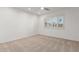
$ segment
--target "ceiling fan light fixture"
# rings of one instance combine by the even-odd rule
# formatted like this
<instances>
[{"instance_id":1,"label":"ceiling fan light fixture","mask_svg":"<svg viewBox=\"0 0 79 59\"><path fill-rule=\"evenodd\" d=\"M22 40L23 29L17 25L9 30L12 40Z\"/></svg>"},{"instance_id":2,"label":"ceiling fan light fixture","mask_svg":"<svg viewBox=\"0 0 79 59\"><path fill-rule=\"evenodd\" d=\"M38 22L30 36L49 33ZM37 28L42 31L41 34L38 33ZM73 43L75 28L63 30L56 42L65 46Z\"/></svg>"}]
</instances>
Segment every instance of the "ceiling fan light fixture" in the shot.
<instances>
[{"instance_id":1,"label":"ceiling fan light fixture","mask_svg":"<svg viewBox=\"0 0 79 59\"><path fill-rule=\"evenodd\" d=\"M44 7L41 7L41 10L44 10Z\"/></svg>"}]
</instances>

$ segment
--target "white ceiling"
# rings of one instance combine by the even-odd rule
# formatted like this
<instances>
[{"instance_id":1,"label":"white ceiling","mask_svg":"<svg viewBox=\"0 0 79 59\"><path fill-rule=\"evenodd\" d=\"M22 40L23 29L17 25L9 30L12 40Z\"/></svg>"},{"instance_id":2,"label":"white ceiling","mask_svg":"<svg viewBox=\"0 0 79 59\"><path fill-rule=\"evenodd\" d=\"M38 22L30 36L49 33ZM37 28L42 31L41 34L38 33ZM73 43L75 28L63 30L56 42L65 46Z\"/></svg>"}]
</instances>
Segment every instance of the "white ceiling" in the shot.
<instances>
[{"instance_id":1,"label":"white ceiling","mask_svg":"<svg viewBox=\"0 0 79 59\"><path fill-rule=\"evenodd\" d=\"M26 12L32 13L38 15L43 15L56 11L61 9L65 7L44 7L46 8L42 10L40 7L16 7Z\"/></svg>"}]
</instances>

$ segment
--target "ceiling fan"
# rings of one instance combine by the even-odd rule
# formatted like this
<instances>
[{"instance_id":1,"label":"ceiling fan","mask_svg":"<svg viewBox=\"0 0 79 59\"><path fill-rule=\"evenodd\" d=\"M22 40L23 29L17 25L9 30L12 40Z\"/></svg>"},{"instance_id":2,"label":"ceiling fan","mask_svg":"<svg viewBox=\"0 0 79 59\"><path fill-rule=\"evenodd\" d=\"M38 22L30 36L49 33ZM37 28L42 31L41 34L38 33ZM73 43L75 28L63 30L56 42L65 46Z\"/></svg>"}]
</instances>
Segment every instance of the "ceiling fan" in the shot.
<instances>
[{"instance_id":1,"label":"ceiling fan","mask_svg":"<svg viewBox=\"0 0 79 59\"><path fill-rule=\"evenodd\" d=\"M43 10L50 11L50 9L48 8L43 8L45 9Z\"/></svg>"},{"instance_id":2,"label":"ceiling fan","mask_svg":"<svg viewBox=\"0 0 79 59\"><path fill-rule=\"evenodd\" d=\"M41 11L42 10L50 11L50 9L45 7L41 7Z\"/></svg>"}]
</instances>

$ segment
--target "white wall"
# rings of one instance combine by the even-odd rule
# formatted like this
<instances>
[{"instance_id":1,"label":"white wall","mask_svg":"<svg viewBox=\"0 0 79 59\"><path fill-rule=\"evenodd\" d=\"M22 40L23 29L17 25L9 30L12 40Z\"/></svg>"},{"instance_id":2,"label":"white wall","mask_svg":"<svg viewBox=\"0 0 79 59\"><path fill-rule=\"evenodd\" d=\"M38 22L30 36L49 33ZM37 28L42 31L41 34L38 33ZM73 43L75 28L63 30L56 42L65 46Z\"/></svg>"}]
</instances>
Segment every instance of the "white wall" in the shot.
<instances>
[{"instance_id":1,"label":"white wall","mask_svg":"<svg viewBox=\"0 0 79 59\"><path fill-rule=\"evenodd\" d=\"M31 14L26 13L19 10L18 10L11 8L0 8L0 43L5 42L6 42L18 39L24 37L26 37L37 34L37 33L39 34L51 36L63 38L73 40L78 40L79 42L79 26L78 28L79 22L79 8L71 8L60 10L50 14L42 16L38 16ZM54 30L48 29L44 27L44 18L45 18L52 15L52 16L57 15L59 15L62 14L65 16L65 22L64 26L65 24L65 29L63 30Z\"/></svg>"},{"instance_id":2,"label":"white wall","mask_svg":"<svg viewBox=\"0 0 79 59\"><path fill-rule=\"evenodd\" d=\"M18 38L27 37L33 35L37 33L37 29L36 31L37 27L37 16L35 15L26 13L21 11L17 11L16 9L8 8L0 8L0 43L5 42L6 42L18 39Z\"/></svg>"},{"instance_id":3,"label":"white wall","mask_svg":"<svg viewBox=\"0 0 79 59\"><path fill-rule=\"evenodd\" d=\"M68 39L73 40L79 41L79 8L66 8L61 10L53 12L52 13L47 15L41 16L40 21L40 22L39 25L40 23L39 28L39 33L43 35L46 35L56 37ZM50 15L54 16L58 15L62 15L63 16L64 14L65 18L65 25L64 23L65 27L64 30L57 30L49 29L44 27L44 19L49 16L52 16Z\"/></svg>"}]
</instances>

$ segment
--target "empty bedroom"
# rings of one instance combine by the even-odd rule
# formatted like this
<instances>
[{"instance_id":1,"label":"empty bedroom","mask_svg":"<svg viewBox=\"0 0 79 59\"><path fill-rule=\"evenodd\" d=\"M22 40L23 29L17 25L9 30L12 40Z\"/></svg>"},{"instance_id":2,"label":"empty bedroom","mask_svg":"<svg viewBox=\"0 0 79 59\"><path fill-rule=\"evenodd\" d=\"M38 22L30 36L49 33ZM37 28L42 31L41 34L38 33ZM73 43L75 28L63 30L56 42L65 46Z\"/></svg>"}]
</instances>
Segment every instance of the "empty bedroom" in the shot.
<instances>
[{"instance_id":1,"label":"empty bedroom","mask_svg":"<svg viewBox=\"0 0 79 59\"><path fill-rule=\"evenodd\" d=\"M0 52L79 52L79 25L78 27L79 23L79 7L0 7Z\"/></svg>"}]
</instances>

